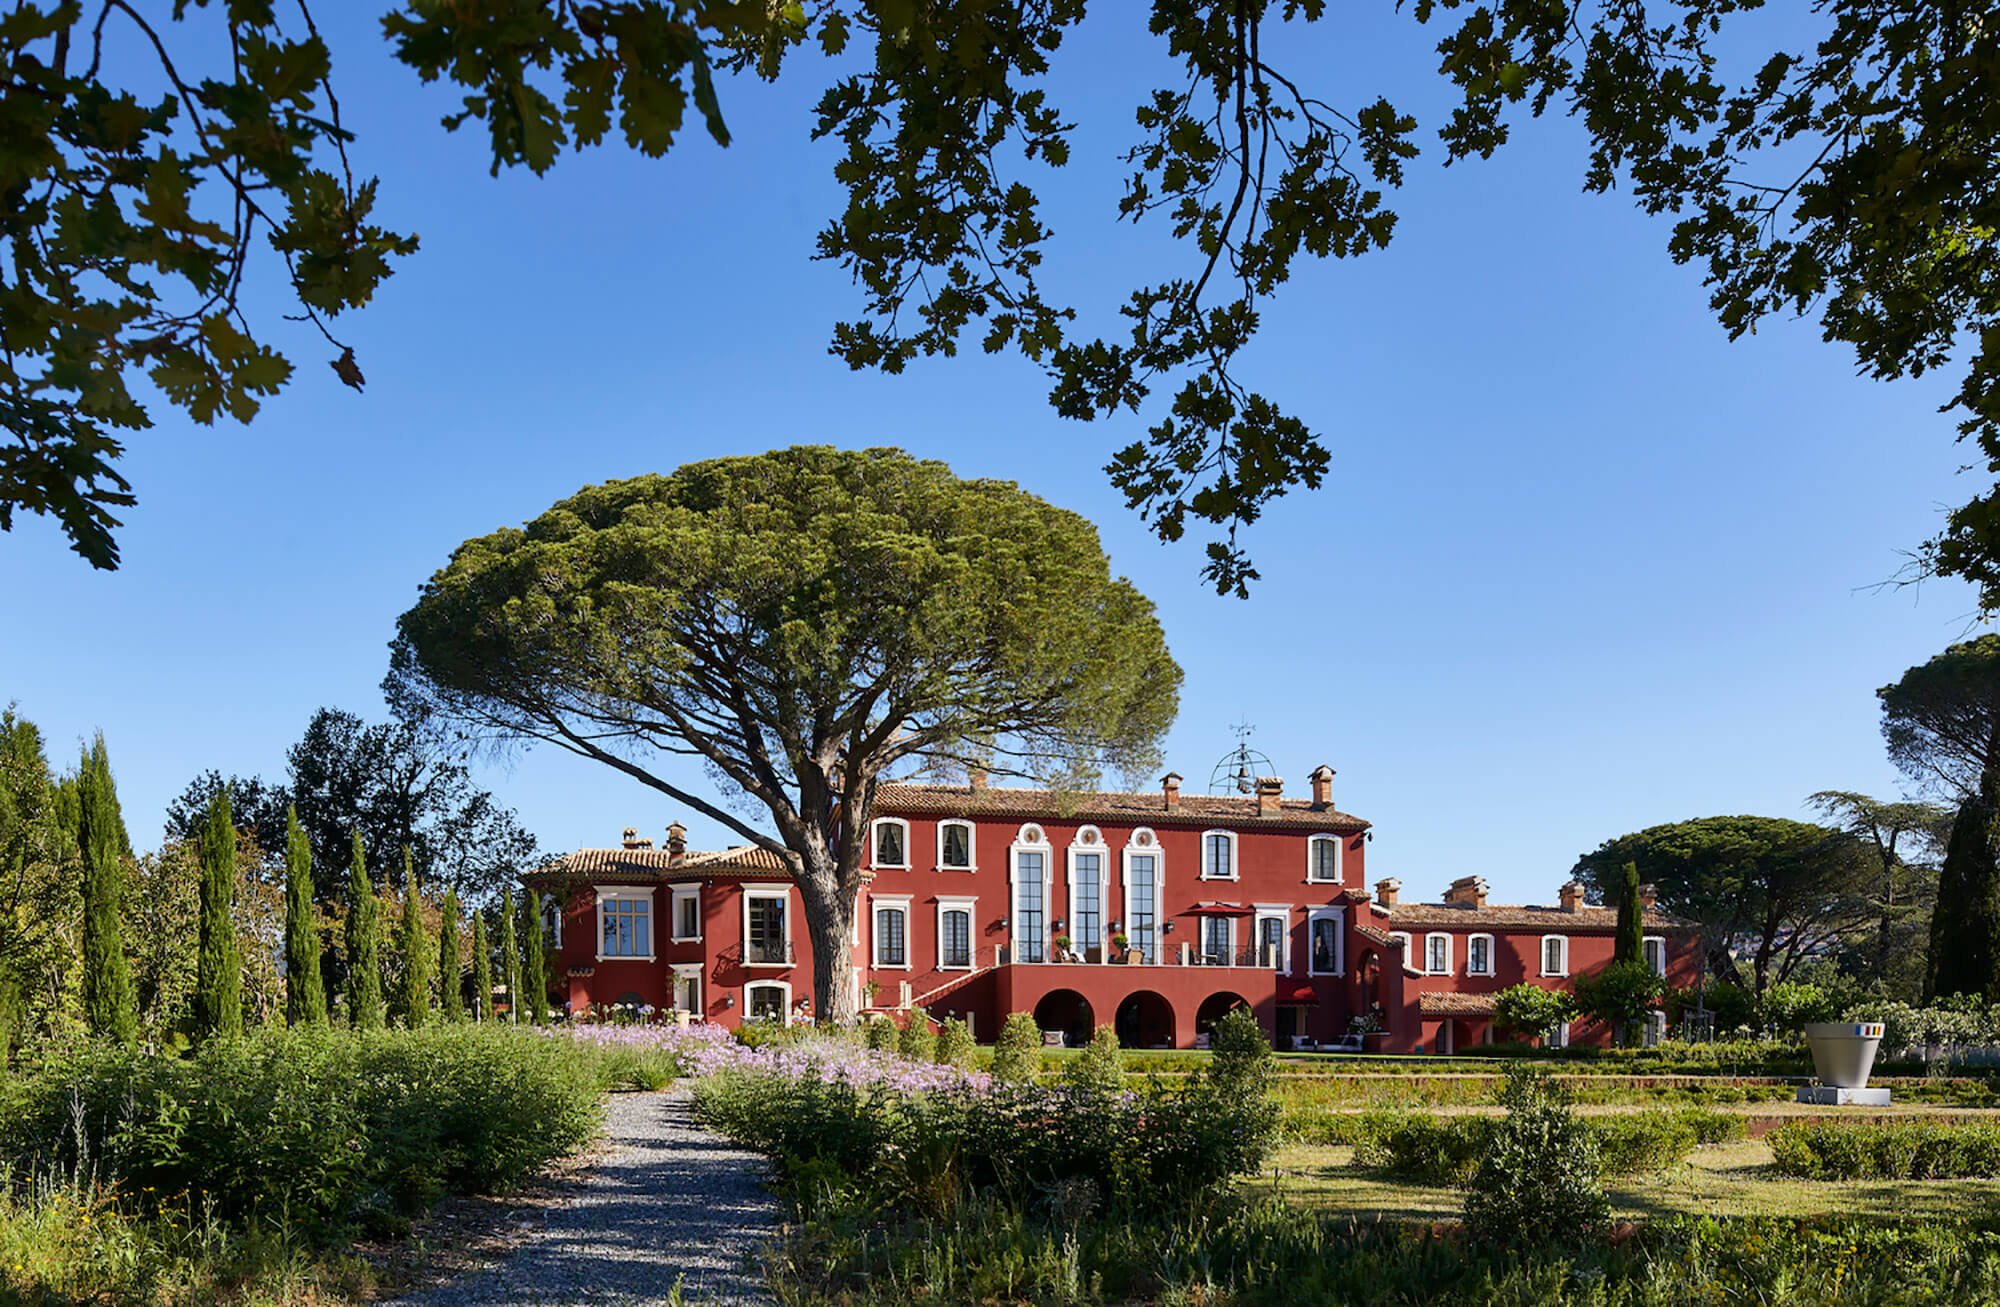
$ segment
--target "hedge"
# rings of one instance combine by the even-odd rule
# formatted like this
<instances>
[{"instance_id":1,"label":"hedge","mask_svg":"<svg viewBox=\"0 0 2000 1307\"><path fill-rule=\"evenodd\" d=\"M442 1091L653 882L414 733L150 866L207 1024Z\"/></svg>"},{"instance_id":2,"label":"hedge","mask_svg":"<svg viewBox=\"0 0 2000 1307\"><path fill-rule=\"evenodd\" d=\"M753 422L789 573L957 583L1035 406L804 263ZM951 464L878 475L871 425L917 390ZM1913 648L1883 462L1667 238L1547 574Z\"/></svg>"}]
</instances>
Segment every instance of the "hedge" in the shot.
<instances>
[{"instance_id":1,"label":"hedge","mask_svg":"<svg viewBox=\"0 0 2000 1307\"><path fill-rule=\"evenodd\" d=\"M1950 1179L2000 1176L2000 1125L1929 1122L1839 1122L1790 1124L1773 1131L1767 1137L1781 1173L1818 1180L1891 1179Z\"/></svg>"}]
</instances>

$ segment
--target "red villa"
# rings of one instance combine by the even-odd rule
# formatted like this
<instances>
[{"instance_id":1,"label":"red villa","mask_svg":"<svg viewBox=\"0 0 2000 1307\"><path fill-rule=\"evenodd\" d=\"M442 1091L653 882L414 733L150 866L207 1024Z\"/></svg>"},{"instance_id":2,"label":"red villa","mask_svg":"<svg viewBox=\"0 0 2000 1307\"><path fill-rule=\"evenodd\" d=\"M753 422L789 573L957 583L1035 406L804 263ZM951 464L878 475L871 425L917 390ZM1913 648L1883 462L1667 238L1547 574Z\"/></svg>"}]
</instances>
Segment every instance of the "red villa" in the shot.
<instances>
[{"instance_id":1,"label":"red villa","mask_svg":"<svg viewBox=\"0 0 2000 1307\"><path fill-rule=\"evenodd\" d=\"M963 1017L987 1041L1010 1012L1031 1012L1043 1029L1076 1041L1110 1021L1127 1047L1191 1047L1215 1016L1247 1005L1282 1047L1334 1043L1363 1021L1376 1027L1370 1050L1444 1053L1493 1039L1493 996L1518 982L1559 988L1611 961L1616 911L1585 904L1582 885L1568 883L1553 908L1490 905L1482 878L1456 880L1439 903L1404 903L1394 878L1366 887L1367 822L1333 806L1331 768L1312 772L1310 798L1284 798L1280 780L1258 779L1253 796L1182 795L1180 776L1168 774L1158 792L1077 794L1023 788L886 784L879 788L852 948L860 1006L874 1011ZM563 858L546 883L566 886L553 974L574 1013L609 1004L649 1005L732 1026L746 1019L798 1020L810 1014L811 953L797 895L774 854L754 847L690 853L677 823L661 849L627 829L621 848L582 850ZM1676 984L1691 984L1699 970L1692 926L1656 912L1647 898L1645 958ZM1604 1040L1608 1031L1581 1026L1578 1040Z\"/></svg>"}]
</instances>

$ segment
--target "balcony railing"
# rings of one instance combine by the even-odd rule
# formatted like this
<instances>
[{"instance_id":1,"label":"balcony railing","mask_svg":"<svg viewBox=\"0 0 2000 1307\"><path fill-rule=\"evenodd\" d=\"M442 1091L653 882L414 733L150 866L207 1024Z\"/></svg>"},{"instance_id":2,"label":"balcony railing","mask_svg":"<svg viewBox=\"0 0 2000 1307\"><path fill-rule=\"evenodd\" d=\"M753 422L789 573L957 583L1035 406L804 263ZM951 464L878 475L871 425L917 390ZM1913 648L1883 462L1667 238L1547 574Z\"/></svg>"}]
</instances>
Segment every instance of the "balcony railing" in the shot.
<instances>
[{"instance_id":1,"label":"balcony railing","mask_svg":"<svg viewBox=\"0 0 2000 1307\"><path fill-rule=\"evenodd\" d=\"M1157 945L1151 950L1136 946L1123 955L1114 950L1074 948L1065 956L1052 946L1046 946L1034 955L1019 947L1000 945L995 947L995 966L1015 963L1027 965L1087 965L1108 963L1114 966L1128 962L1128 955L1139 955L1135 965L1228 967L1286 971L1283 951L1272 945L1255 945L1223 950L1205 950L1193 941L1169 941L1164 949Z\"/></svg>"},{"instance_id":2,"label":"balcony railing","mask_svg":"<svg viewBox=\"0 0 2000 1307\"><path fill-rule=\"evenodd\" d=\"M746 965L756 966L763 965L772 966L791 965L795 961L793 945L790 941L762 942L752 940L745 943L743 950L743 960Z\"/></svg>"}]
</instances>

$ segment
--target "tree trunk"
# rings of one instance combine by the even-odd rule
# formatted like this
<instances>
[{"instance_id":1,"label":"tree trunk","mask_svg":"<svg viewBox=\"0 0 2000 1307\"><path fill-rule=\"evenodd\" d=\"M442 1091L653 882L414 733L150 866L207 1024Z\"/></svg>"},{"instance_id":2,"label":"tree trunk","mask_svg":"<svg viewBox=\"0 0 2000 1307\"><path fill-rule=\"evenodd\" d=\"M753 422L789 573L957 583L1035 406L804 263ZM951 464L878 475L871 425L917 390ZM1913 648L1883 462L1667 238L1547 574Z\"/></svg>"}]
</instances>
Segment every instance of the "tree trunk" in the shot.
<instances>
[{"instance_id":1,"label":"tree trunk","mask_svg":"<svg viewBox=\"0 0 2000 1307\"><path fill-rule=\"evenodd\" d=\"M1878 928L1875 969L1878 984L1887 993L1891 962L1895 905L1895 871L1897 862L1893 841L1881 847L1883 864L1882 905Z\"/></svg>"},{"instance_id":2,"label":"tree trunk","mask_svg":"<svg viewBox=\"0 0 2000 1307\"><path fill-rule=\"evenodd\" d=\"M831 856L809 858L797 878L813 955L813 1017L822 1024L851 1026L859 1015L854 983L853 930L860 884L843 889L837 864Z\"/></svg>"}]
</instances>

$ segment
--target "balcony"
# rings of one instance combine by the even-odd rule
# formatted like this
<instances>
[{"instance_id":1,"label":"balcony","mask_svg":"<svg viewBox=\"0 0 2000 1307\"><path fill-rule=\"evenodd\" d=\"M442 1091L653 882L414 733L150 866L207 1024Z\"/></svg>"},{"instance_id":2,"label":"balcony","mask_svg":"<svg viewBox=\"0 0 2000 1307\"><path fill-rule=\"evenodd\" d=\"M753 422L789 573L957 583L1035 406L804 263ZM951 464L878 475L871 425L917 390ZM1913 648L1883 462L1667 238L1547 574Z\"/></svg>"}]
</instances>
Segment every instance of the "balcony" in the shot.
<instances>
[{"instance_id":1,"label":"balcony","mask_svg":"<svg viewBox=\"0 0 2000 1307\"><path fill-rule=\"evenodd\" d=\"M1162 957L1155 958L1136 946L1122 955L1095 947L1073 947L1066 956L1051 946L1043 948L1037 956L1025 955L1025 951L1004 944L995 948L994 965L1093 965L1233 968L1276 971L1286 970L1283 951L1271 945L1255 945L1223 950L1205 950L1192 941L1167 941Z\"/></svg>"},{"instance_id":2,"label":"balcony","mask_svg":"<svg viewBox=\"0 0 2000 1307\"><path fill-rule=\"evenodd\" d=\"M764 941L753 940L745 942L742 952L743 966L785 967L793 965L795 961L794 949L791 941Z\"/></svg>"}]
</instances>

